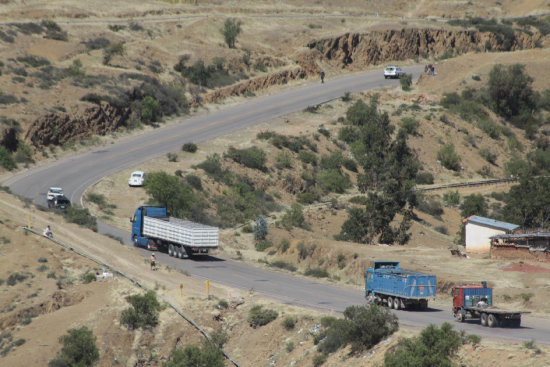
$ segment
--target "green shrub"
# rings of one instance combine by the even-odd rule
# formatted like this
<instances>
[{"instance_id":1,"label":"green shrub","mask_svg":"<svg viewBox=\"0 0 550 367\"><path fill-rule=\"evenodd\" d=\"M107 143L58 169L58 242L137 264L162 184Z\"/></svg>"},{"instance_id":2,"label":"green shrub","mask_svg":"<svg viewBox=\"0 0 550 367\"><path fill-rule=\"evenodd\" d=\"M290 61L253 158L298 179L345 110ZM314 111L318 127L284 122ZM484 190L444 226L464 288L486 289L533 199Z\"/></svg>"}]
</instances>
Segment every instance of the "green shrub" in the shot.
<instances>
[{"instance_id":1,"label":"green shrub","mask_svg":"<svg viewBox=\"0 0 550 367\"><path fill-rule=\"evenodd\" d=\"M115 43L111 44L103 50L103 63L104 65L108 65L113 57L117 55L123 55L125 52L124 42L117 42L119 43Z\"/></svg>"},{"instance_id":2,"label":"green shrub","mask_svg":"<svg viewBox=\"0 0 550 367\"><path fill-rule=\"evenodd\" d=\"M344 167L348 170L352 172L358 172L358 170L357 163L352 159L344 159L343 164Z\"/></svg>"},{"instance_id":3,"label":"green shrub","mask_svg":"<svg viewBox=\"0 0 550 367\"><path fill-rule=\"evenodd\" d=\"M317 163L317 157L315 153L308 151L303 150L299 152L298 157L299 160L306 164L312 164L314 167Z\"/></svg>"},{"instance_id":4,"label":"green shrub","mask_svg":"<svg viewBox=\"0 0 550 367\"><path fill-rule=\"evenodd\" d=\"M284 253L289 249L290 245L289 239L283 238L280 243L278 247L281 252Z\"/></svg>"},{"instance_id":5,"label":"green shrub","mask_svg":"<svg viewBox=\"0 0 550 367\"><path fill-rule=\"evenodd\" d=\"M103 49L107 48L110 44L110 40L106 38L102 37L98 37L98 38L88 40L88 41L83 42L88 50L96 50Z\"/></svg>"},{"instance_id":6,"label":"green shrub","mask_svg":"<svg viewBox=\"0 0 550 367\"><path fill-rule=\"evenodd\" d=\"M255 249L260 252L264 251L264 250L273 246L273 243L270 241L266 240L262 240L255 243Z\"/></svg>"},{"instance_id":7,"label":"green shrub","mask_svg":"<svg viewBox=\"0 0 550 367\"><path fill-rule=\"evenodd\" d=\"M237 36L241 33L241 28L242 22L233 18L230 18L225 20L223 28L219 30L223 36L226 43L229 48L235 48L235 44Z\"/></svg>"},{"instance_id":8,"label":"green shrub","mask_svg":"<svg viewBox=\"0 0 550 367\"><path fill-rule=\"evenodd\" d=\"M48 364L49 367L80 366L93 366L100 356L99 350L96 344L96 337L94 336L92 331L85 326L81 327L81 328L68 330L68 334L61 336L59 340L63 345L61 350L54 359L50 360Z\"/></svg>"},{"instance_id":9,"label":"green shrub","mask_svg":"<svg viewBox=\"0 0 550 367\"><path fill-rule=\"evenodd\" d=\"M401 119L400 128L407 132L407 134L415 136L418 135L418 129L420 125L419 121L411 117L405 117Z\"/></svg>"},{"instance_id":10,"label":"green shrub","mask_svg":"<svg viewBox=\"0 0 550 367\"><path fill-rule=\"evenodd\" d=\"M69 222L77 224L90 229L97 233L97 222L96 218L92 216L87 208L81 208L74 206L69 206L63 213L65 219Z\"/></svg>"},{"instance_id":11,"label":"green shrub","mask_svg":"<svg viewBox=\"0 0 550 367\"><path fill-rule=\"evenodd\" d=\"M344 126L339 130L338 135L338 139L344 141L344 142L349 144L359 139L358 133L357 129L353 126Z\"/></svg>"},{"instance_id":12,"label":"green shrub","mask_svg":"<svg viewBox=\"0 0 550 367\"><path fill-rule=\"evenodd\" d=\"M212 155L207 156L206 160L201 163L197 165L197 168L203 169L208 175L218 179L223 175L222 167L221 162L221 158L216 152Z\"/></svg>"},{"instance_id":13,"label":"green shrub","mask_svg":"<svg viewBox=\"0 0 550 367\"><path fill-rule=\"evenodd\" d=\"M342 101L345 102L349 102L351 100L351 96L350 92L345 92L343 96L341 98Z\"/></svg>"},{"instance_id":14,"label":"green shrub","mask_svg":"<svg viewBox=\"0 0 550 367\"><path fill-rule=\"evenodd\" d=\"M248 168L257 169L263 171L265 170L266 157L266 153L261 149L256 147L252 147L244 149L237 149L231 146L225 155L237 163L242 164Z\"/></svg>"},{"instance_id":15,"label":"green shrub","mask_svg":"<svg viewBox=\"0 0 550 367\"><path fill-rule=\"evenodd\" d=\"M224 309L228 309L229 307L229 305L227 301L225 300L220 300L218 303L218 307Z\"/></svg>"},{"instance_id":16,"label":"green shrub","mask_svg":"<svg viewBox=\"0 0 550 367\"><path fill-rule=\"evenodd\" d=\"M434 179L433 174L429 173L431 172L422 171L420 172L418 172L416 176L416 183L419 184L432 184L434 183Z\"/></svg>"},{"instance_id":17,"label":"green shrub","mask_svg":"<svg viewBox=\"0 0 550 367\"><path fill-rule=\"evenodd\" d=\"M159 102L154 98L150 96L146 96L141 102L141 111L140 113L141 121L145 123L149 123L157 121L159 116L160 106Z\"/></svg>"},{"instance_id":18,"label":"green shrub","mask_svg":"<svg viewBox=\"0 0 550 367\"><path fill-rule=\"evenodd\" d=\"M288 341L285 348L288 353L292 352L294 350L295 346L293 342L292 341Z\"/></svg>"},{"instance_id":19,"label":"green shrub","mask_svg":"<svg viewBox=\"0 0 550 367\"><path fill-rule=\"evenodd\" d=\"M488 119L481 119L477 122L477 126L490 137L493 139L497 139L500 137L501 131L498 126Z\"/></svg>"},{"instance_id":20,"label":"green shrub","mask_svg":"<svg viewBox=\"0 0 550 367\"><path fill-rule=\"evenodd\" d=\"M314 367L318 367L322 365L326 362L327 358L328 357L324 354L318 354L314 356L312 361Z\"/></svg>"},{"instance_id":21,"label":"green shrub","mask_svg":"<svg viewBox=\"0 0 550 367\"><path fill-rule=\"evenodd\" d=\"M455 152L453 143L450 143L445 145L438 151L437 158L445 168L456 171L460 171L460 156Z\"/></svg>"},{"instance_id":22,"label":"green shrub","mask_svg":"<svg viewBox=\"0 0 550 367\"><path fill-rule=\"evenodd\" d=\"M289 152L285 151L283 151L278 153L276 157L277 167L281 169L284 168L292 168L292 156Z\"/></svg>"},{"instance_id":23,"label":"green shrub","mask_svg":"<svg viewBox=\"0 0 550 367\"><path fill-rule=\"evenodd\" d=\"M408 91L411 89L412 81L412 74L410 74L404 73L400 79L400 84L403 91Z\"/></svg>"},{"instance_id":24,"label":"green shrub","mask_svg":"<svg viewBox=\"0 0 550 367\"><path fill-rule=\"evenodd\" d=\"M291 208L287 210L281 219L281 224L285 229L290 230L295 227L305 228L306 225L302 207L298 204L293 204Z\"/></svg>"},{"instance_id":25,"label":"green shrub","mask_svg":"<svg viewBox=\"0 0 550 367\"><path fill-rule=\"evenodd\" d=\"M98 206L100 210L105 211L116 208L116 205L108 203L106 198L103 194L99 194L91 192L86 195L86 199L90 202L94 203Z\"/></svg>"},{"instance_id":26,"label":"green shrub","mask_svg":"<svg viewBox=\"0 0 550 367\"><path fill-rule=\"evenodd\" d=\"M496 164L497 154L493 152L488 148L482 148L484 149L480 149L478 153L483 158L488 162L494 165Z\"/></svg>"},{"instance_id":27,"label":"green shrub","mask_svg":"<svg viewBox=\"0 0 550 367\"><path fill-rule=\"evenodd\" d=\"M188 184L195 189L199 191L201 191L203 190L201 178L195 175L191 174L185 176L185 179Z\"/></svg>"},{"instance_id":28,"label":"green shrub","mask_svg":"<svg viewBox=\"0 0 550 367\"><path fill-rule=\"evenodd\" d=\"M278 135L277 133L267 130L269 131L264 131L257 133L256 137L261 140L268 140Z\"/></svg>"},{"instance_id":29,"label":"green shrub","mask_svg":"<svg viewBox=\"0 0 550 367\"><path fill-rule=\"evenodd\" d=\"M453 192L454 191L447 191L447 192L443 194L443 200L446 206L457 206L460 202L460 195L457 189Z\"/></svg>"},{"instance_id":30,"label":"green shrub","mask_svg":"<svg viewBox=\"0 0 550 367\"><path fill-rule=\"evenodd\" d=\"M245 224L247 225L243 226L242 231L244 233L253 233L253 226L249 224Z\"/></svg>"},{"instance_id":31,"label":"green shrub","mask_svg":"<svg viewBox=\"0 0 550 367\"><path fill-rule=\"evenodd\" d=\"M448 235L448 231L446 227L444 226L438 226L434 228L435 230L436 231L442 234L447 235Z\"/></svg>"},{"instance_id":32,"label":"green shrub","mask_svg":"<svg viewBox=\"0 0 550 367\"><path fill-rule=\"evenodd\" d=\"M183 349L176 349L171 352L169 356L168 361L163 363L163 367L225 367L223 352L214 345L208 341L204 340L201 348L194 345L188 345Z\"/></svg>"},{"instance_id":33,"label":"green shrub","mask_svg":"<svg viewBox=\"0 0 550 367\"><path fill-rule=\"evenodd\" d=\"M451 366L453 358L460 347L463 343L462 337L458 331L452 330L451 324L444 322L439 329L436 325L430 325L421 332L420 336L408 339L406 338L400 339L396 348L388 350L385 355L384 362L384 367L397 367L413 365L418 366Z\"/></svg>"},{"instance_id":34,"label":"green shrub","mask_svg":"<svg viewBox=\"0 0 550 367\"><path fill-rule=\"evenodd\" d=\"M323 170L318 172L317 176L317 180L321 187L327 192L333 192L341 194L345 192L345 190L351 187L351 182L348 176L342 175L339 170L335 169L329 169L327 170Z\"/></svg>"},{"instance_id":35,"label":"green shrub","mask_svg":"<svg viewBox=\"0 0 550 367\"><path fill-rule=\"evenodd\" d=\"M19 62L23 63L28 66L32 67L37 68L51 64L51 62L47 59L40 56L31 55L27 55L25 56L20 56L16 58Z\"/></svg>"},{"instance_id":36,"label":"green shrub","mask_svg":"<svg viewBox=\"0 0 550 367\"><path fill-rule=\"evenodd\" d=\"M289 271L294 272L297 270L296 266L290 263L282 261L275 261L271 263L269 263L269 266L277 268L284 269Z\"/></svg>"},{"instance_id":37,"label":"green shrub","mask_svg":"<svg viewBox=\"0 0 550 367\"><path fill-rule=\"evenodd\" d=\"M311 204L319 200L320 199L320 195L317 191L313 190L315 191L308 191L303 193L299 193L296 195L296 199L298 203L303 204Z\"/></svg>"},{"instance_id":38,"label":"green shrub","mask_svg":"<svg viewBox=\"0 0 550 367\"><path fill-rule=\"evenodd\" d=\"M296 318L295 318L291 316L286 316L282 323L283 327L287 330L290 330L294 329L295 326L297 321Z\"/></svg>"},{"instance_id":39,"label":"green shrub","mask_svg":"<svg viewBox=\"0 0 550 367\"><path fill-rule=\"evenodd\" d=\"M440 202L439 201L432 197L427 198L427 199L423 197L419 197L417 208L421 211L430 215L435 216L439 216L443 214L443 209Z\"/></svg>"},{"instance_id":40,"label":"green shrub","mask_svg":"<svg viewBox=\"0 0 550 367\"><path fill-rule=\"evenodd\" d=\"M7 148L2 145L0 145L0 165L6 169L6 170L10 171L16 168L17 166L14 158L11 153Z\"/></svg>"},{"instance_id":41,"label":"green shrub","mask_svg":"<svg viewBox=\"0 0 550 367\"><path fill-rule=\"evenodd\" d=\"M304 275L319 278L328 278L329 276L329 274L327 270L323 268L317 267L315 268L307 268L304 273Z\"/></svg>"},{"instance_id":42,"label":"green shrub","mask_svg":"<svg viewBox=\"0 0 550 367\"><path fill-rule=\"evenodd\" d=\"M195 143L190 142L183 144L182 149L182 150L186 152L195 153L198 149L197 145Z\"/></svg>"},{"instance_id":43,"label":"green shrub","mask_svg":"<svg viewBox=\"0 0 550 367\"><path fill-rule=\"evenodd\" d=\"M28 278L28 276L27 275L16 272L14 272L9 275L6 282L8 286L13 286L17 284L18 282L22 282Z\"/></svg>"},{"instance_id":44,"label":"green shrub","mask_svg":"<svg viewBox=\"0 0 550 367\"><path fill-rule=\"evenodd\" d=\"M126 309L122 313L120 323L126 326L131 330L141 328L150 328L155 327L158 323L159 313L161 306L157 300L155 292L149 290L146 294L129 296L126 299L132 306Z\"/></svg>"},{"instance_id":45,"label":"green shrub","mask_svg":"<svg viewBox=\"0 0 550 367\"><path fill-rule=\"evenodd\" d=\"M255 328L266 325L277 318L279 314L275 311L270 309L265 309L260 305L256 305L250 309L248 318L247 319L251 327Z\"/></svg>"},{"instance_id":46,"label":"green shrub","mask_svg":"<svg viewBox=\"0 0 550 367\"><path fill-rule=\"evenodd\" d=\"M87 274L86 272L84 279L84 283L87 284L93 282L97 280L96 274L92 272L88 272Z\"/></svg>"}]
</instances>

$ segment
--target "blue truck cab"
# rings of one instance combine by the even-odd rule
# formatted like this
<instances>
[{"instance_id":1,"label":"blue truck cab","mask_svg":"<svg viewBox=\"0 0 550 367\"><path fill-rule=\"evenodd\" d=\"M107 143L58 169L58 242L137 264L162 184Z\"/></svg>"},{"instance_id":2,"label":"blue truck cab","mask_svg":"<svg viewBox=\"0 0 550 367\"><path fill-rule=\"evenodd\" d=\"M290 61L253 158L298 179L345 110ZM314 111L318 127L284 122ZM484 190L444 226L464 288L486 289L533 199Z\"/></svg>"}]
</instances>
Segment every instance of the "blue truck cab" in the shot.
<instances>
[{"instance_id":1,"label":"blue truck cab","mask_svg":"<svg viewBox=\"0 0 550 367\"><path fill-rule=\"evenodd\" d=\"M399 262L393 261L377 261L372 268L368 269L365 274L365 295L369 301L383 304L387 304L389 308L400 309L411 308L425 310L428 305L428 299L435 299L436 295L436 276L402 269Z\"/></svg>"},{"instance_id":2,"label":"blue truck cab","mask_svg":"<svg viewBox=\"0 0 550 367\"><path fill-rule=\"evenodd\" d=\"M154 249L155 245L149 239L143 235L143 220L145 216L163 218L167 218L167 212L166 207L154 206L141 206L136 209L134 216L131 219L132 226L131 239L135 246L144 247L150 249Z\"/></svg>"}]
</instances>

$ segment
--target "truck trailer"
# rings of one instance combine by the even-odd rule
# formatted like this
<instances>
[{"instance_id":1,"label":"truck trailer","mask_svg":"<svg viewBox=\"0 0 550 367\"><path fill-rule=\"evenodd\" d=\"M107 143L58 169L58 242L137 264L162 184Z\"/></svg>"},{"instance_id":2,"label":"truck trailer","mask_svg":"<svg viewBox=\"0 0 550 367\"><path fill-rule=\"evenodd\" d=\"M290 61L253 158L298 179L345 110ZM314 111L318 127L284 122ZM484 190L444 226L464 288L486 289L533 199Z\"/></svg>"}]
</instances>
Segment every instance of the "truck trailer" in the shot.
<instances>
[{"instance_id":1,"label":"truck trailer","mask_svg":"<svg viewBox=\"0 0 550 367\"><path fill-rule=\"evenodd\" d=\"M456 320L460 322L464 322L469 319L475 320L479 320L482 326L496 327L501 326L520 327L521 323L521 315L528 312L522 311L506 310L493 306L493 289L488 287L486 282L481 282L481 284L463 285L456 286L452 288L453 302L453 314Z\"/></svg>"},{"instance_id":2,"label":"truck trailer","mask_svg":"<svg viewBox=\"0 0 550 367\"><path fill-rule=\"evenodd\" d=\"M131 238L135 246L144 247L150 250L158 250L166 252L171 256L181 258L187 258L196 254L207 254L210 249L214 249L218 247L219 237L219 229L214 227L168 216L166 208L158 206L141 206L135 210L134 218L130 218L132 225Z\"/></svg>"},{"instance_id":3,"label":"truck trailer","mask_svg":"<svg viewBox=\"0 0 550 367\"><path fill-rule=\"evenodd\" d=\"M435 299L436 295L436 276L405 270L400 268L400 263L392 261L376 261L373 268L367 270L365 274L365 296L369 302L375 302L380 304L384 304L393 309L403 309L407 308L423 310L427 309L429 299Z\"/></svg>"}]
</instances>

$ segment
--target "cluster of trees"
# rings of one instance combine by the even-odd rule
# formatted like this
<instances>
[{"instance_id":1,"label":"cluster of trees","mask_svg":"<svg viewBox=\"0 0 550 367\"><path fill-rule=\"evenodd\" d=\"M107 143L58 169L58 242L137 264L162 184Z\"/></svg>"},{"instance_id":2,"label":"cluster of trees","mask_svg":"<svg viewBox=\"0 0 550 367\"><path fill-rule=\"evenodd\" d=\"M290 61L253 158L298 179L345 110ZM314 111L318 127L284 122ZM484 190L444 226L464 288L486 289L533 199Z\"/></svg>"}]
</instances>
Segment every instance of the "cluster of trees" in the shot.
<instances>
[{"instance_id":1,"label":"cluster of trees","mask_svg":"<svg viewBox=\"0 0 550 367\"><path fill-rule=\"evenodd\" d=\"M379 236L379 242L404 244L408 242L409 236L408 232L417 200L412 190L420 165L407 144L408 133L406 128L401 128L394 139L392 136L394 129L390 122L388 114L379 112L377 98L373 97L368 105L360 100L350 107L346 114L346 120L347 126L340 131L340 138L348 143L356 161L363 170L358 176L357 184L360 191L367 195L364 208L352 208L349 212L348 220L343 224L339 239L363 243L371 243ZM391 223L395 220L397 214L401 214L401 222L395 229Z\"/></svg>"}]
</instances>

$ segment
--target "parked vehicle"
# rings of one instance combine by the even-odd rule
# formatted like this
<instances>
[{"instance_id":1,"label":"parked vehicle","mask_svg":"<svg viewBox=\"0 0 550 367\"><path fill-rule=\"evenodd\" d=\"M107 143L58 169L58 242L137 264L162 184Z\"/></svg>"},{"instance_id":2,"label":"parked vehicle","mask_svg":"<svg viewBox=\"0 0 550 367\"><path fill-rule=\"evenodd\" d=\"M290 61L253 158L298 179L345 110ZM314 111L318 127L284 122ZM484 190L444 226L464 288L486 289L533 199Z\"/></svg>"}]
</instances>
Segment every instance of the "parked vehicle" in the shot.
<instances>
[{"instance_id":1,"label":"parked vehicle","mask_svg":"<svg viewBox=\"0 0 550 367\"><path fill-rule=\"evenodd\" d=\"M59 187L50 187L48 192L47 193L47 200L51 200L55 198L56 196L60 196L64 195L63 189Z\"/></svg>"},{"instance_id":2,"label":"parked vehicle","mask_svg":"<svg viewBox=\"0 0 550 367\"><path fill-rule=\"evenodd\" d=\"M132 222L132 240L135 246L145 247L150 250L159 250L167 252L171 256L182 258L187 258L196 254L207 254L210 250L218 247L219 228L167 216L167 211L165 207L151 206L141 206L135 210L134 217L129 220Z\"/></svg>"},{"instance_id":3,"label":"parked vehicle","mask_svg":"<svg viewBox=\"0 0 550 367\"><path fill-rule=\"evenodd\" d=\"M52 198L54 199L48 200L48 208L61 209L67 209L70 205L70 200L64 195L59 195Z\"/></svg>"},{"instance_id":4,"label":"parked vehicle","mask_svg":"<svg viewBox=\"0 0 550 367\"><path fill-rule=\"evenodd\" d=\"M400 263L393 261L376 261L373 268L367 270L365 274L365 295L368 301L384 304L393 309L400 309L411 308L423 310L427 309L429 299L435 299L436 295L436 276L406 270L400 268Z\"/></svg>"},{"instance_id":5,"label":"parked vehicle","mask_svg":"<svg viewBox=\"0 0 550 367\"><path fill-rule=\"evenodd\" d=\"M385 79L392 78L396 78L398 79L402 77L405 73L400 67L394 66L387 66L384 70L384 75Z\"/></svg>"},{"instance_id":6,"label":"parked vehicle","mask_svg":"<svg viewBox=\"0 0 550 367\"><path fill-rule=\"evenodd\" d=\"M530 313L523 311L506 310L493 306L493 288L488 288L485 281L480 284L468 285L461 285L453 287L452 291L453 299L453 314L457 321L464 322L469 319L479 320L482 326L487 326L492 327L503 326L520 327L521 323L521 317L522 313Z\"/></svg>"},{"instance_id":7,"label":"parked vehicle","mask_svg":"<svg viewBox=\"0 0 550 367\"><path fill-rule=\"evenodd\" d=\"M128 184L130 187L139 186L143 186L143 185L145 181L145 172L141 171L133 171L129 179Z\"/></svg>"}]
</instances>

